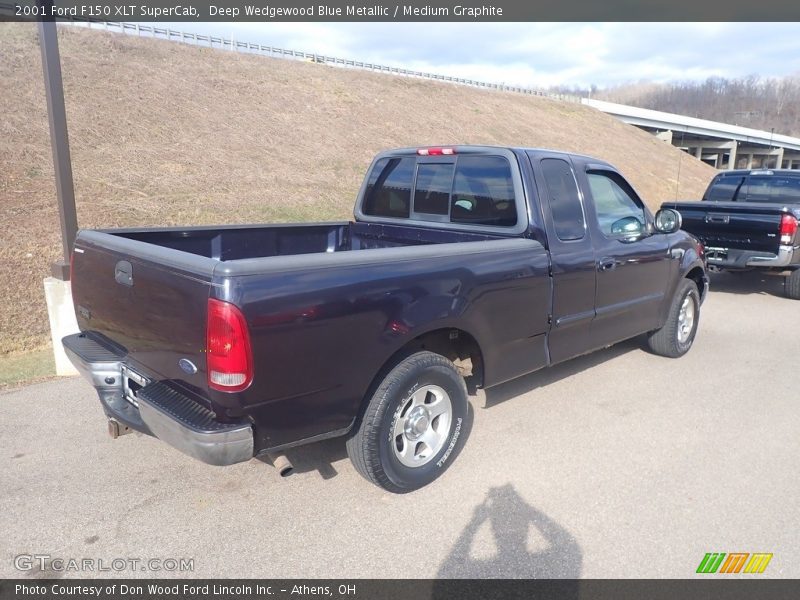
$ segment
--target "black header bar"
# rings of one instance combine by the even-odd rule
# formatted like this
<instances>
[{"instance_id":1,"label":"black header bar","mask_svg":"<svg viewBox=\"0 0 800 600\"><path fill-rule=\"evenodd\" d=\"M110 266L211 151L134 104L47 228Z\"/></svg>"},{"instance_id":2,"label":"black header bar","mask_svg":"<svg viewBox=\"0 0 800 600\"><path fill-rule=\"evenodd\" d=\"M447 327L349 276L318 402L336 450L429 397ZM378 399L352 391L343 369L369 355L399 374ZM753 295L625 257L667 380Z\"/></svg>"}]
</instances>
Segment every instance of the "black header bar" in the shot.
<instances>
[{"instance_id":1,"label":"black header bar","mask_svg":"<svg viewBox=\"0 0 800 600\"><path fill-rule=\"evenodd\" d=\"M247 579L234 580L140 579L50 579L0 580L0 600L269 600L451 600L492 600L496 599L555 600L642 600L788 600L797 598L800 587L798 580L775 580L756 578L712 576L703 579L681 580L344 580L269 580Z\"/></svg>"},{"instance_id":2,"label":"black header bar","mask_svg":"<svg viewBox=\"0 0 800 600\"><path fill-rule=\"evenodd\" d=\"M488 0L484 2L473 0L431 1L407 0L401 2L322 0L56 0L51 7L44 7L35 0L1 0L0 5L0 20L57 19L86 19L107 21L288 22L316 21L333 22L525 22L618 21L622 22L653 21L749 21L772 22L800 21L800 3L795 0L550 0Z\"/></svg>"}]
</instances>

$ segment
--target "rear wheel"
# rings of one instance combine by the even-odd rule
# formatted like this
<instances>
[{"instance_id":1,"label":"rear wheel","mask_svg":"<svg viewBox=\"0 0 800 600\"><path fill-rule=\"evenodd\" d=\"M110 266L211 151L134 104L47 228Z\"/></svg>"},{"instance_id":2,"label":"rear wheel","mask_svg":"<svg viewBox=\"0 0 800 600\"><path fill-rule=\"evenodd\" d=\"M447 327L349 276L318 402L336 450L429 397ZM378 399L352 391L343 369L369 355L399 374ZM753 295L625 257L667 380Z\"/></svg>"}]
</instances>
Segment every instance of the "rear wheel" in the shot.
<instances>
[{"instance_id":1,"label":"rear wheel","mask_svg":"<svg viewBox=\"0 0 800 600\"><path fill-rule=\"evenodd\" d=\"M797 269L785 278L785 293L790 299L800 300L800 269Z\"/></svg>"},{"instance_id":2,"label":"rear wheel","mask_svg":"<svg viewBox=\"0 0 800 600\"><path fill-rule=\"evenodd\" d=\"M679 285L670 307L667 320L662 328L650 333L648 337L648 345L652 352L659 355L672 358L677 358L686 354L693 344L699 321L700 298L696 284L692 280L684 279Z\"/></svg>"},{"instance_id":3,"label":"rear wheel","mask_svg":"<svg viewBox=\"0 0 800 600\"><path fill-rule=\"evenodd\" d=\"M464 441L463 425L468 409L466 384L453 363L441 355L423 351L409 356L392 369L380 384L370 399L358 429L347 441L348 454L357 471L369 481L395 494L409 492L428 484L441 475L453 460Z\"/></svg>"}]
</instances>

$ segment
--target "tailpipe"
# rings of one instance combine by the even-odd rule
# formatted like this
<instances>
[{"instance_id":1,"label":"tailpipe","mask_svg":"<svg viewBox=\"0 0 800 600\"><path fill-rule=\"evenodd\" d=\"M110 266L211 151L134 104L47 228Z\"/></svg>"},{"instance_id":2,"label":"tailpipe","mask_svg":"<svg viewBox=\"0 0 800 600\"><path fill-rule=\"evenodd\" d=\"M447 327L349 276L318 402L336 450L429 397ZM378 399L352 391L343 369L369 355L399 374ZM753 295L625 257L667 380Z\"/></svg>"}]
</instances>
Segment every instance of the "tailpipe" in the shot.
<instances>
[{"instance_id":1,"label":"tailpipe","mask_svg":"<svg viewBox=\"0 0 800 600\"><path fill-rule=\"evenodd\" d=\"M277 470L280 476L285 478L292 474L295 471L293 465L285 455L281 453L271 454L271 453L267 455L272 464Z\"/></svg>"}]
</instances>

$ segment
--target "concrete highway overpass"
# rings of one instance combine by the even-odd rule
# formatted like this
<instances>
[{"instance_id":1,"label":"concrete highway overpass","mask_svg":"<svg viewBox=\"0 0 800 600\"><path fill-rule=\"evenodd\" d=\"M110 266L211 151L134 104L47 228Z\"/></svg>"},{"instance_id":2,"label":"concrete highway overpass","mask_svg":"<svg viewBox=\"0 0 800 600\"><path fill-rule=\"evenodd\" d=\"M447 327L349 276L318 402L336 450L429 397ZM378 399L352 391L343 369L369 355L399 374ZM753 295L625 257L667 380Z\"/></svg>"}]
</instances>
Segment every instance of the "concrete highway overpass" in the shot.
<instances>
[{"instance_id":1,"label":"concrete highway overpass","mask_svg":"<svg viewBox=\"0 0 800 600\"><path fill-rule=\"evenodd\" d=\"M777 168L800 169L800 138L724 123L592 99L583 99L582 103L616 117L624 122L651 132L661 139L692 154L697 158L719 169L746 168Z\"/></svg>"}]
</instances>

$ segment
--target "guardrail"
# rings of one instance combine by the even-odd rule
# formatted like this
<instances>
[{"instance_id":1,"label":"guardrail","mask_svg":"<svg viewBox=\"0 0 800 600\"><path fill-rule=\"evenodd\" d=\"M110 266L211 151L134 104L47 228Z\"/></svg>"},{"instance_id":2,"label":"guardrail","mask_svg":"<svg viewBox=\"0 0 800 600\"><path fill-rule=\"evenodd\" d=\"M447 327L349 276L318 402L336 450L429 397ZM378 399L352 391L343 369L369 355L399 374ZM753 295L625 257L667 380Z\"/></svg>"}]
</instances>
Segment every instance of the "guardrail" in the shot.
<instances>
[{"instance_id":1,"label":"guardrail","mask_svg":"<svg viewBox=\"0 0 800 600\"><path fill-rule=\"evenodd\" d=\"M70 20L65 23L97 29L113 30L132 35L162 39L190 44L274 57L312 61L316 63L349 68L353 68L401 76L413 77L474 87L544 97L564 101L580 103L581 98L574 95L552 93L539 89L486 82L412 70L360 61L346 59L288 49L208 35L179 31L154 25L143 25L139 23L83 20Z\"/></svg>"}]
</instances>

